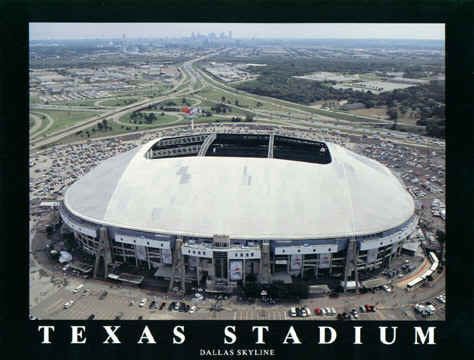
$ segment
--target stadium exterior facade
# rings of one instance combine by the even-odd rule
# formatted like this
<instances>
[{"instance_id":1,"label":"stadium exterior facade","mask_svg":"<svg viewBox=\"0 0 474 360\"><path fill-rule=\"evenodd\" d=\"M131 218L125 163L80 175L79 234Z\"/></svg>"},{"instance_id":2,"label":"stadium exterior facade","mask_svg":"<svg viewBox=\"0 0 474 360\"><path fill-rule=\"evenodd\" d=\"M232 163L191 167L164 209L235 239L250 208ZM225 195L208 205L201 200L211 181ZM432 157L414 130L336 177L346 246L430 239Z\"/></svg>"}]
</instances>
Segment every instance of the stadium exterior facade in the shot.
<instances>
[{"instance_id":1,"label":"stadium exterior facade","mask_svg":"<svg viewBox=\"0 0 474 360\"><path fill-rule=\"evenodd\" d=\"M271 134L218 134L212 133L158 139L105 161L68 188L60 208L60 214L64 223L71 228L78 243L84 251L95 257L95 275L100 267L107 278L122 263L151 270L158 278L170 279L170 288L177 284L184 288L186 282L197 281L199 285L214 289L231 289L251 276L263 283L300 277L307 279L330 277L357 281L359 273L385 267L401 252L402 244L415 230L417 223L413 199L396 177L383 165L335 144Z\"/></svg>"}]
</instances>

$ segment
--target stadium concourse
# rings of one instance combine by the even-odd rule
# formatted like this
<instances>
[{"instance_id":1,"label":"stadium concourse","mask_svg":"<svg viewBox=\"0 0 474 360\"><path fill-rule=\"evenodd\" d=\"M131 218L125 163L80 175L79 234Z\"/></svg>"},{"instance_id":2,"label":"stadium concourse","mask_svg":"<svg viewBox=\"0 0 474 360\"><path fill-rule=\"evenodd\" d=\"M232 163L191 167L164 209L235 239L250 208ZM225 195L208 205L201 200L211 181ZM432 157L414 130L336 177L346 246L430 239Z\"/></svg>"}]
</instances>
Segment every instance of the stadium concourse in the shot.
<instances>
[{"instance_id":1,"label":"stadium concourse","mask_svg":"<svg viewBox=\"0 0 474 360\"><path fill-rule=\"evenodd\" d=\"M84 251L95 258L94 275L115 278L121 266L144 269L169 282L170 289L178 285L184 290L186 283L194 283L209 290L230 291L252 278L263 284L279 281L290 282L297 277L306 280L330 279L341 281L345 289L352 284L359 287L359 276L365 278L374 270L386 268L401 251L404 243L414 232L418 222L413 198L388 168L376 161L355 153L339 145L275 131L251 131L235 133L213 132L159 138L103 162L68 188L60 208L61 219L74 232L74 238Z\"/></svg>"}]
</instances>

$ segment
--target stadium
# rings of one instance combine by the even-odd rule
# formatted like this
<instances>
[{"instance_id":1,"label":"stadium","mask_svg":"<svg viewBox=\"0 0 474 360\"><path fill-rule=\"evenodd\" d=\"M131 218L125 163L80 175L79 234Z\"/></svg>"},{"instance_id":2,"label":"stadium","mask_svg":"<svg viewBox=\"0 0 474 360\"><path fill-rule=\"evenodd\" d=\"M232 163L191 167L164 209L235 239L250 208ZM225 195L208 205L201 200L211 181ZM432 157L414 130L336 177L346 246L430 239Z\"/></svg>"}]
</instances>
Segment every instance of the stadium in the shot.
<instances>
[{"instance_id":1,"label":"stadium","mask_svg":"<svg viewBox=\"0 0 474 360\"><path fill-rule=\"evenodd\" d=\"M351 280L358 284L358 277L387 267L395 256L400 254L403 243L415 230L417 223L414 200L401 183L384 165L335 144L267 132L263 133L206 133L160 138L104 161L68 188L60 207L62 221L73 231L75 241L82 250L95 258L94 275L139 282L141 278L118 273L122 266L150 272L157 278L169 281L169 289L191 283L210 289L229 291L251 278L265 285L279 280L289 284L294 279L336 279L346 286Z\"/></svg>"}]
</instances>

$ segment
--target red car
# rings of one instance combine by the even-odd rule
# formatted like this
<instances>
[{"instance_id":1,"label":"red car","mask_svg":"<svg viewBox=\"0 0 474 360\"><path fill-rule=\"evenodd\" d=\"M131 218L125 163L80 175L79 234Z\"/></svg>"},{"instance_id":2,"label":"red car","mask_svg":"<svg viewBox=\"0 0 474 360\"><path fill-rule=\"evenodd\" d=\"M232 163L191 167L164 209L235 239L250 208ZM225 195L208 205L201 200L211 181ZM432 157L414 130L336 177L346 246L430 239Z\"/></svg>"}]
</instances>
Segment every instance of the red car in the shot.
<instances>
[{"instance_id":1,"label":"red car","mask_svg":"<svg viewBox=\"0 0 474 360\"><path fill-rule=\"evenodd\" d=\"M375 308L374 305L370 305L366 304L365 307L368 313L369 312L375 312Z\"/></svg>"},{"instance_id":2,"label":"red car","mask_svg":"<svg viewBox=\"0 0 474 360\"><path fill-rule=\"evenodd\" d=\"M321 309L319 307L314 309L314 313L317 315L321 315L322 313Z\"/></svg>"}]
</instances>

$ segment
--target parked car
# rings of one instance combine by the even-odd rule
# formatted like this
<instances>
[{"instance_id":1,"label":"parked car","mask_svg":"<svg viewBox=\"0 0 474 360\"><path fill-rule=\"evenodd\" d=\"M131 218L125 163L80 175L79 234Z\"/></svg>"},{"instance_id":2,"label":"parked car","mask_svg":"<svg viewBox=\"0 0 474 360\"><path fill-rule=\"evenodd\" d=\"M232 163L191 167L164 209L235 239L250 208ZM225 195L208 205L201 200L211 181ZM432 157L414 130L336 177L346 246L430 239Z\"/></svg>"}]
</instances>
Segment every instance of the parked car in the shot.
<instances>
[{"instance_id":1,"label":"parked car","mask_svg":"<svg viewBox=\"0 0 474 360\"><path fill-rule=\"evenodd\" d=\"M149 309L151 309L155 307L156 307L156 301L154 300L152 300L149 305Z\"/></svg>"},{"instance_id":2,"label":"parked car","mask_svg":"<svg viewBox=\"0 0 474 360\"><path fill-rule=\"evenodd\" d=\"M291 317L296 317L297 315L296 309L295 307L291 307L289 311L290 318Z\"/></svg>"},{"instance_id":3,"label":"parked car","mask_svg":"<svg viewBox=\"0 0 474 360\"><path fill-rule=\"evenodd\" d=\"M306 308L301 308L301 316L304 317L305 317L309 316L307 312L306 313Z\"/></svg>"},{"instance_id":4,"label":"parked car","mask_svg":"<svg viewBox=\"0 0 474 360\"><path fill-rule=\"evenodd\" d=\"M314 309L314 313L317 315L321 315L322 313L320 308L319 307Z\"/></svg>"},{"instance_id":5,"label":"parked car","mask_svg":"<svg viewBox=\"0 0 474 360\"><path fill-rule=\"evenodd\" d=\"M359 307L359 311L362 313L366 312L366 310L364 306L360 305Z\"/></svg>"},{"instance_id":6,"label":"parked car","mask_svg":"<svg viewBox=\"0 0 474 360\"><path fill-rule=\"evenodd\" d=\"M95 315L93 314L91 314L87 319L87 320L91 320L95 319Z\"/></svg>"},{"instance_id":7,"label":"parked car","mask_svg":"<svg viewBox=\"0 0 474 360\"><path fill-rule=\"evenodd\" d=\"M99 300L103 300L108 294L108 292L104 290L100 295L99 298Z\"/></svg>"},{"instance_id":8,"label":"parked car","mask_svg":"<svg viewBox=\"0 0 474 360\"><path fill-rule=\"evenodd\" d=\"M383 289L387 292L390 292L388 293L392 292L392 289L387 285L383 285Z\"/></svg>"},{"instance_id":9,"label":"parked car","mask_svg":"<svg viewBox=\"0 0 474 360\"><path fill-rule=\"evenodd\" d=\"M369 312L375 312L376 310L375 306L373 305L366 304L365 307L368 313Z\"/></svg>"},{"instance_id":10,"label":"parked car","mask_svg":"<svg viewBox=\"0 0 474 360\"><path fill-rule=\"evenodd\" d=\"M172 311L173 310L176 303L177 302L171 302L168 307L168 311Z\"/></svg>"},{"instance_id":11,"label":"parked car","mask_svg":"<svg viewBox=\"0 0 474 360\"><path fill-rule=\"evenodd\" d=\"M197 311L197 307L194 305L190 307L189 312L189 313L193 313Z\"/></svg>"},{"instance_id":12,"label":"parked car","mask_svg":"<svg viewBox=\"0 0 474 360\"><path fill-rule=\"evenodd\" d=\"M84 284L80 284L80 285L76 287L76 288L71 291L74 293L78 293L84 286Z\"/></svg>"},{"instance_id":13,"label":"parked car","mask_svg":"<svg viewBox=\"0 0 474 360\"><path fill-rule=\"evenodd\" d=\"M166 302L162 302L159 308L159 310L161 310L166 306Z\"/></svg>"},{"instance_id":14,"label":"parked car","mask_svg":"<svg viewBox=\"0 0 474 360\"><path fill-rule=\"evenodd\" d=\"M330 308L331 312L331 315L335 316L337 313L336 309L333 307Z\"/></svg>"},{"instance_id":15,"label":"parked car","mask_svg":"<svg viewBox=\"0 0 474 360\"><path fill-rule=\"evenodd\" d=\"M356 309L354 307L351 311L352 316L356 319L358 319L359 315L358 317L358 313Z\"/></svg>"},{"instance_id":16,"label":"parked car","mask_svg":"<svg viewBox=\"0 0 474 360\"><path fill-rule=\"evenodd\" d=\"M146 298L142 298L140 302L139 303L139 307L144 307L147 301L147 300Z\"/></svg>"},{"instance_id":17,"label":"parked car","mask_svg":"<svg viewBox=\"0 0 474 360\"><path fill-rule=\"evenodd\" d=\"M67 302L64 304L64 309L68 309L69 308L73 305L74 301L75 300L71 300Z\"/></svg>"}]
</instances>

